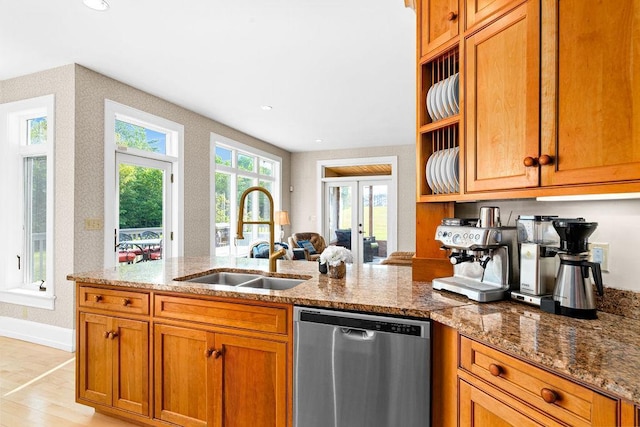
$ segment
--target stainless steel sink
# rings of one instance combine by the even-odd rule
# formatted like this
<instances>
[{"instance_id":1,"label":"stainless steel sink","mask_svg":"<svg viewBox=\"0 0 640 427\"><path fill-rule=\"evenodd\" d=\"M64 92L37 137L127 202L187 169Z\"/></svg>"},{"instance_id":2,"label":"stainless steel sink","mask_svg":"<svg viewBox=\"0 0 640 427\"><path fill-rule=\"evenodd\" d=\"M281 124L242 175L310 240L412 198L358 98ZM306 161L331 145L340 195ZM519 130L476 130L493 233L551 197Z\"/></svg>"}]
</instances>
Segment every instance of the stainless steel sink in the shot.
<instances>
[{"instance_id":1,"label":"stainless steel sink","mask_svg":"<svg viewBox=\"0 0 640 427\"><path fill-rule=\"evenodd\" d=\"M296 279L273 277L260 277L240 284L239 283L238 287L247 287L264 289L281 290L285 290L290 289L296 286L305 281L301 279Z\"/></svg>"},{"instance_id":2,"label":"stainless steel sink","mask_svg":"<svg viewBox=\"0 0 640 427\"><path fill-rule=\"evenodd\" d=\"M263 276L256 274L252 274L228 272L217 272L215 273L190 279L185 281L192 282L202 283L209 284L215 284L235 286Z\"/></svg>"},{"instance_id":3,"label":"stainless steel sink","mask_svg":"<svg viewBox=\"0 0 640 427\"><path fill-rule=\"evenodd\" d=\"M208 284L265 289L280 290L290 289L305 281L307 279L299 279L275 277L264 276L260 274L229 272L217 272L215 273L184 280L188 282L194 282ZM180 277L174 280L182 280Z\"/></svg>"}]
</instances>

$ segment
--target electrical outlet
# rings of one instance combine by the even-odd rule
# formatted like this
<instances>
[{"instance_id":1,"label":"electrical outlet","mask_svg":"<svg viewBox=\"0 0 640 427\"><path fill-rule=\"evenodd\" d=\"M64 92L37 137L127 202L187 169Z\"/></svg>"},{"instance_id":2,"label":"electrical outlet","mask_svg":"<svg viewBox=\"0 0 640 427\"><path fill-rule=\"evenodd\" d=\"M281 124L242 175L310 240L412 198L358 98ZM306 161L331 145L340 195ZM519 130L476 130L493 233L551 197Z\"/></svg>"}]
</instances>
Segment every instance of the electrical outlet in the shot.
<instances>
[{"instance_id":1,"label":"electrical outlet","mask_svg":"<svg viewBox=\"0 0 640 427\"><path fill-rule=\"evenodd\" d=\"M103 228L103 222L101 218L86 218L84 222L84 228L89 231L92 230L102 230Z\"/></svg>"},{"instance_id":2,"label":"electrical outlet","mask_svg":"<svg viewBox=\"0 0 640 427\"><path fill-rule=\"evenodd\" d=\"M609 271L608 263L609 259L609 243L597 243L589 243L590 261L598 263L601 265L601 270L606 272Z\"/></svg>"}]
</instances>

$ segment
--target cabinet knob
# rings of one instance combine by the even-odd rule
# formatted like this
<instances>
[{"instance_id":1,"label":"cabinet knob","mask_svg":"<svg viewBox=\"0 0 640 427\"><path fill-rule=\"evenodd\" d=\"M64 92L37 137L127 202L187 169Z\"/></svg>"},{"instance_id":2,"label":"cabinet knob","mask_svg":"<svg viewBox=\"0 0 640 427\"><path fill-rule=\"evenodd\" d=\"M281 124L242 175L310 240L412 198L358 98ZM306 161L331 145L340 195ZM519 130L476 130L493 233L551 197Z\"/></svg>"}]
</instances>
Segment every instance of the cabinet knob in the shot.
<instances>
[{"instance_id":1,"label":"cabinet knob","mask_svg":"<svg viewBox=\"0 0 640 427\"><path fill-rule=\"evenodd\" d=\"M102 301L103 297L100 295L95 295L94 297L94 301L97 302L98 302Z\"/></svg>"},{"instance_id":2,"label":"cabinet knob","mask_svg":"<svg viewBox=\"0 0 640 427\"><path fill-rule=\"evenodd\" d=\"M110 332L109 331L105 331L104 334L103 333L105 339L108 339L110 335Z\"/></svg>"},{"instance_id":3,"label":"cabinet knob","mask_svg":"<svg viewBox=\"0 0 640 427\"><path fill-rule=\"evenodd\" d=\"M118 337L118 333L113 331L111 332L109 332L109 339L113 339L112 340L117 337Z\"/></svg>"},{"instance_id":4,"label":"cabinet knob","mask_svg":"<svg viewBox=\"0 0 640 427\"><path fill-rule=\"evenodd\" d=\"M548 403L552 403L556 402L559 398L558 394L556 392L552 390L547 388L542 388L540 394L544 401Z\"/></svg>"},{"instance_id":5,"label":"cabinet knob","mask_svg":"<svg viewBox=\"0 0 640 427\"><path fill-rule=\"evenodd\" d=\"M222 356L222 352L213 348L209 348L205 350L205 355L207 358L212 356L216 359Z\"/></svg>"},{"instance_id":6,"label":"cabinet knob","mask_svg":"<svg viewBox=\"0 0 640 427\"><path fill-rule=\"evenodd\" d=\"M503 373L503 370L501 366L492 363L492 364L489 365L489 371L491 374L492 375L498 377Z\"/></svg>"},{"instance_id":7,"label":"cabinet knob","mask_svg":"<svg viewBox=\"0 0 640 427\"><path fill-rule=\"evenodd\" d=\"M549 165L553 163L553 157L545 154L539 157L539 161L538 159L540 165Z\"/></svg>"},{"instance_id":8,"label":"cabinet knob","mask_svg":"<svg viewBox=\"0 0 640 427\"><path fill-rule=\"evenodd\" d=\"M127 306L131 303L130 299L126 298L123 298L122 300L122 304L123 306Z\"/></svg>"},{"instance_id":9,"label":"cabinet knob","mask_svg":"<svg viewBox=\"0 0 640 427\"><path fill-rule=\"evenodd\" d=\"M456 12L452 11L448 13L447 18L448 21L454 21L457 17L458 16Z\"/></svg>"},{"instance_id":10,"label":"cabinet knob","mask_svg":"<svg viewBox=\"0 0 640 427\"><path fill-rule=\"evenodd\" d=\"M538 164L538 160L537 158L529 157L530 156L526 157L525 158L523 162L523 163L525 167L532 167L537 165Z\"/></svg>"}]
</instances>

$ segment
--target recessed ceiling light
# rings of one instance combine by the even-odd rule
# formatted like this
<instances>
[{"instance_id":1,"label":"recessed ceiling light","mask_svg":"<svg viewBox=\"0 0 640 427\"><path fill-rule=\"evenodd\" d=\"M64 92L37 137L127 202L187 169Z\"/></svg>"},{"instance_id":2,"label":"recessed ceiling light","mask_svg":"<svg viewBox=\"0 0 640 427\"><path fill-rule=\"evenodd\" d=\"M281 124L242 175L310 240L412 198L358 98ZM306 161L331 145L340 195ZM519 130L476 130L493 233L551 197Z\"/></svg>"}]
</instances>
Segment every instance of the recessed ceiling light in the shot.
<instances>
[{"instance_id":1,"label":"recessed ceiling light","mask_svg":"<svg viewBox=\"0 0 640 427\"><path fill-rule=\"evenodd\" d=\"M106 0L83 0L83 3L88 7L94 10L99 11L104 11L108 10L110 6L109 5Z\"/></svg>"},{"instance_id":2,"label":"recessed ceiling light","mask_svg":"<svg viewBox=\"0 0 640 427\"><path fill-rule=\"evenodd\" d=\"M316 139L315 142L317 143L321 143L324 141L321 139Z\"/></svg>"},{"instance_id":3,"label":"recessed ceiling light","mask_svg":"<svg viewBox=\"0 0 640 427\"><path fill-rule=\"evenodd\" d=\"M261 108L262 109L265 111L269 111L273 109L273 107L268 105L262 105Z\"/></svg>"}]
</instances>

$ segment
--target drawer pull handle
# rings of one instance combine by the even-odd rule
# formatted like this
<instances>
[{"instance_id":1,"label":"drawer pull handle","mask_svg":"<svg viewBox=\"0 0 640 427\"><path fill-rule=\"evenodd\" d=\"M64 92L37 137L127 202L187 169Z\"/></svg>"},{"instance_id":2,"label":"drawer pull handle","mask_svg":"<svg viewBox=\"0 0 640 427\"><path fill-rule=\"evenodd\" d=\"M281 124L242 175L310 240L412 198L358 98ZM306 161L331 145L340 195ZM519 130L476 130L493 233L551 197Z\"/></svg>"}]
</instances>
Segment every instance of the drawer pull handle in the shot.
<instances>
[{"instance_id":1,"label":"drawer pull handle","mask_svg":"<svg viewBox=\"0 0 640 427\"><path fill-rule=\"evenodd\" d=\"M94 297L94 301L97 303L103 300L103 297L100 295L95 295Z\"/></svg>"},{"instance_id":2,"label":"drawer pull handle","mask_svg":"<svg viewBox=\"0 0 640 427\"><path fill-rule=\"evenodd\" d=\"M503 373L503 370L501 366L497 365L492 363L492 364L489 365L489 371L491 374L492 375L498 377Z\"/></svg>"},{"instance_id":3,"label":"drawer pull handle","mask_svg":"<svg viewBox=\"0 0 640 427\"><path fill-rule=\"evenodd\" d=\"M559 398L558 394L554 391L552 390L547 388L543 388L540 393L544 401L548 403L555 403Z\"/></svg>"},{"instance_id":4,"label":"drawer pull handle","mask_svg":"<svg viewBox=\"0 0 640 427\"><path fill-rule=\"evenodd\" d=\"M131 302L128 298L123 298L122 301L122 305L124 306L128 306Z\"/></svg>"},{"instance_id":5,"label":"drawer pull handle","mask_svg":"<svg viewBox=\"0 0 640 427\"><path fill-rule=\"evenodd\" d=\"M457 17L458 16L456 12L452 11L448 13L447 18L448 21L454 21Z\"/></svg>"}]
</instances>

